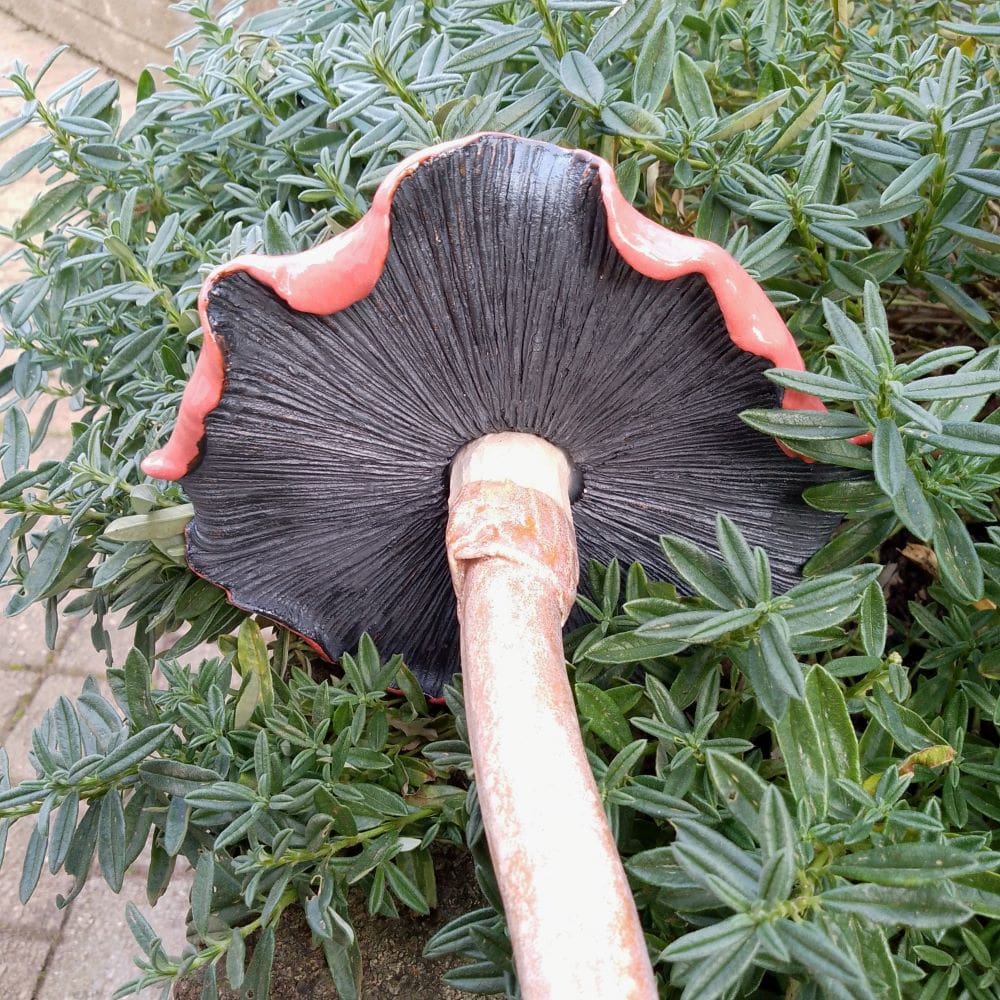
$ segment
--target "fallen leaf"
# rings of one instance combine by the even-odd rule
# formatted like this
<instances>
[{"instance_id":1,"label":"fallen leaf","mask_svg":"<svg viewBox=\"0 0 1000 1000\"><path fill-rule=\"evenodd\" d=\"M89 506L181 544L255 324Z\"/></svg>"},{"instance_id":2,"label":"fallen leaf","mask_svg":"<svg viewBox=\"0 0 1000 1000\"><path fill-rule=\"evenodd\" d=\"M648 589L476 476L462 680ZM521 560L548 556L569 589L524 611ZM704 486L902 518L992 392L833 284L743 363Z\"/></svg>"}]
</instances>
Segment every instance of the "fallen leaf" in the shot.
<instances>
[{"instance_id":1,"label":"fallen leaf","mask_svg":"<svg viewBox=\"0 0 1000 1000\"><path fill-rule=\"evenodd\" d=\"M917 765L932 769L944 766L952 762L956 755L954 748L948 745L938 745L929 747L911 754L905 759L899 767L899 775L913 774Z\"/></svg>"},{"instance_id":2,"label":"fallen leaf","mask_svg":"<svg viewBox=\"0 0 1000 1000\"><path fill-rule=\"evenodd\" d=\"M902 555L918 565L930 574L936 577L938 576L938 565L937 558L932 549L925 545L913 542L909 542L901 551Z\"/></svg>"}]
</instances>

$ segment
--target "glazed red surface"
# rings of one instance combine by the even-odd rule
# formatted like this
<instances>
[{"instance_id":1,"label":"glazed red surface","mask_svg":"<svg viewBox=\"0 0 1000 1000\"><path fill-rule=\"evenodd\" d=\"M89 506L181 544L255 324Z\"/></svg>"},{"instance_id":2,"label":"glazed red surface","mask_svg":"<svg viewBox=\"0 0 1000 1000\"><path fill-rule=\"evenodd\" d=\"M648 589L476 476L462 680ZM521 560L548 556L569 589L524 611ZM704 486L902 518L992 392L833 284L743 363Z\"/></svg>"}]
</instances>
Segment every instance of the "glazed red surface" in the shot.
<instances>
[{"instance_id":1,"label":"glazed red surface","mask_svg":"<svg viewBox=\"0 0 1000 1000\"><path fill-rule=\"evenodd\" d=\"M286 256L244 255L215 269L205 281L198 301L204 340L194 373L184 393L175 428L167 444L144 459L141 470L156 479L181 479L197 460L206 415L218 404L224 388L225 376L223 354L207 319L207 299L212 286L223 277L242 271L263 283L298 311L325 315L341 310L368 295L380 277L389 249L389 217L393 196L401 181L426 161L480 139L481 134L428 148L403 160L380 184L367 215L343 233L307 251ZM575 151L599 169L610 238L628 264L643 275L662 281L696 272L703 275L715 293L733 343L746 352L767 358L775 366L804 371L803 361L791 333L762 289L723 248L710 242L672 232L643 216L621 194L611 164L590 152ZM819 398L792 390L784 391L783 408L825 410Z\"/></svg>"}]
</instances>

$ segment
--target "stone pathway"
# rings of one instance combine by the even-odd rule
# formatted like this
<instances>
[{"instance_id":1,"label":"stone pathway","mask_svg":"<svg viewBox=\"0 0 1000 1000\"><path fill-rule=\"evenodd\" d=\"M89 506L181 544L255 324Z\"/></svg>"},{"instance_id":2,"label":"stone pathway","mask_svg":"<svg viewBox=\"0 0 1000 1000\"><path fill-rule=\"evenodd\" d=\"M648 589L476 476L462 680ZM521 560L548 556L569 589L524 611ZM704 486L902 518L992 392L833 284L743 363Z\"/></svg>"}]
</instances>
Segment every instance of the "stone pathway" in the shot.
<instances>
[{"instance_id":1,"label":"stone pathway","mask_svg":"<svg viewBox=\"0 0 1000 1000\"><path fill-rule=\"evenodd\" d=\"M20 869L31 821L21 820L11 830L0 880L0 979L2 1000L108 1000L116 987L136 974L130 957L138 950L124 921L126 901L135 902L163 937L168 954L178 954L183 947L189 877L175 877L166 896L150 909L145 896L145 862L139 861L127 876L120 895L115 896L95 871L81 895L65 910L56 909L56 894L65 892L72 880L62 874L53 878L47 871L26 908L17 901ZM33 775L26 759L32 729L60 694L76 697L87 674L104 677L104 657L93 650L89 638L89 621L62 619L54 651L45 648L43 608L36 604L14 619L0 618L0 745L9 751L15 781ZM11 68L15 58L36 70L58 43L0 13L0 76ZM40 177L30 176L0 190L0 224L9 224L23 212L43 186ZM36 462L64 456L69 445L72 414L59 410L43 447L32 456ZM69 50L61 55L43 80L42 93L47 93L91 66L93 62ZM0 163L37 138L31 129L23 129L0 143ZM113 634L114 659L119 665L132 642L128 633ZM0 288L24 273L18 263L0 264ZM20 111L21 100L0 98L0 123ZM121 80L125 108L134 107L134 85ZM11 247L0 237L0 259ZM9 350L0 362L2 368L13 360ZM159 996L158 991L147 990L143 998Z\"/></svg>"}]
</instances>

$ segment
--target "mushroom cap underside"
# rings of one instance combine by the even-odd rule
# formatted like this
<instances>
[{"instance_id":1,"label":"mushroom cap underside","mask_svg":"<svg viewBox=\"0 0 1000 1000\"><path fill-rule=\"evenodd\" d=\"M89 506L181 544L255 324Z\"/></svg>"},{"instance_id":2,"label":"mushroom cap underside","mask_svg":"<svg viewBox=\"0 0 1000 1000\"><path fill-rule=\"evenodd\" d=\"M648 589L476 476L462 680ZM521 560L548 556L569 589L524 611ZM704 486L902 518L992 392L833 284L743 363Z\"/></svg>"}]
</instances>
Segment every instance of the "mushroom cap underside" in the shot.
<instances>
[{"instance_id":1,"label":"mushroom cap underside","mask_svg":"<svg viewBox=\"0 0 1000 1000\"><path fill-rule=\"evenodd\" d=\"M573 508L581 560L639 560L653 577L676 579L657 542L661 533L677 533L715 552L715 513L726 513L770 556L775 585L781 590L795 583L802 563L829 535L838 517L811 509L799 498L804 488L830 478L830 470L789 457L737 417L744 408L777 406L781 394L762 374L769 362L734 345L712 289L699 273L661 282L629 267L610 238L598 171L591 159L542 143L488 136L428 160L401 181L391 202L388 257L371 293L336 313L321 315L292 310L279 295L244 272L222 276L209 290L206 316L225 357L225 391L206 419L200 459L182 480L197 512L188 532L188 558L196 572L226 588L234 604L283 622L335 658L368 631L384 653L400 652L429 695L437 695L459 666L456 614L444 546L449 463L462 446L481 435L509 430L536 434L565 449L582 483Z\"/></svg>"}]
</instances>

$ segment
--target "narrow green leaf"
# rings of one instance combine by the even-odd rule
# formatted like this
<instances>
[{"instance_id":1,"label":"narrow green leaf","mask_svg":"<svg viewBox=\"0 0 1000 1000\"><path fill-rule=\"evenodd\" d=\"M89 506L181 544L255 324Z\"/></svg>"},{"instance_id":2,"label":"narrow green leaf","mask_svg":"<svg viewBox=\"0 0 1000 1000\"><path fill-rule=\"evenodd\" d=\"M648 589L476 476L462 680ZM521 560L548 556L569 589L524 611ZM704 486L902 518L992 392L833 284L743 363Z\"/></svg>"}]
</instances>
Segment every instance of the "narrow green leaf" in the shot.
<instances>
[{"instance_id":1,"label":"narrow green leaf","mask_svg":"<svg viewBox=\"0 0 1000 1000\"><path fill-rule=\"evenodd\" d=\"M575 687L578 709L583 722L598 736L616 751L622 751L632 740L632 735L627 721L615 702L606 692L590 684L578 683Z\"/></svg>"},{"instance_id":2,"label":"narrow green leaf","mask_svg":"<svg viewBox=\"0 0 1000 1000\"><path fill-rule=\"evenodd\" d=\"M82 734L79 719L70 700L61 694L48 714L54 723L58 747L63 753L68 763L73 764L80 760L83 751L82 744Z\"/></svg>"},{"instance_id":3,"label":"narrow green leaf","mask_svg":"<svg viewBox=\"0 0 1000 1000\"><path fill-rule=\"evenodd\" d=\"M675 940L660 953L657 961L686 962L711 958L716 961L718 956L732 949L738 948L754 934L754 924L749 914L739 913L726 919L686 934Z\"/></svg>"},{"instance_id":4,"label":"narrow green leaf","mask_svg":"<svg viewBox=\"0 0 1000 1000\"><path fill-rule=\"evenodd\" d=\"M947 452L951 451L955 452L992 458L1000 458L1000 425L978 422L949 422L945 421L939 433L934 433L924 428L904 427L901 432L912 438Z\"/></svg>"},{"instance_id":5,"label":"narrow green leaf","mask_svg":"<svg viewBox=\"0 0 1000 1000\"><path fill-rule=\"evenodd\" d=\"M25 599L29 601L44 594L57 578L69 553L72 541L72 533L64 524L59 524L46 536L25 577L23 587Z\"/></svg>"},{"instance_id":6,"label":"narrow green leaf","mask_svg":"<svg viewBox=\"0 0 1000 1000\"><path fill-rule=\"evenodd\" d=\"M635 65L632 84L632 101L653 112L659 109L666 89L671 82L676 54L676 32L669 15L658 19L644 41Z\"/></svg>"},{"instance_id":7,"label":"narrow green leaf","mask_svg":"<svg viewBox=\"0 0 1000 1000\"><path fill-rule=\"evenodd\" d=\"M896 367L896 377L906 383L925 376L938 369L955 364L963 364L977 355L974 348L963 346L950 346L929 351L912 362Z\"/></svg>"},{"instance_id":8,"label":"narrow green leaf","mask_svg":"<svg viewBox=\"0 0 1000 1000\"><path fill-rule=\"evenodd\" d=\"M969 603L979 600L983 596L984 580L982 565L970 534L958 513L948 504L934 497L933 504L936 522L933 537L934 548L943 581L963 600Z\"/></svg>"},{"instance_id":9,"label":"narrow green leaf","mask_svg":"<svg viewBox=\"0 0 1000 1000\"><path fill-rule=\"evenodd\" d=\"M194 506L188 503L159 509L145 514L131 515L114 520L104 529L103 537L111 541L128 542L132 541L163 540L182 535L187 525L194 515Z\"/></svg>"},{"instance_id":10,"label":"narrow green leaf","mask_svg":"<svg viewBox=\"0 0 1000 1000\"><path fill-rule=\"evenodd\" d=\"M418 913L426 915L431 911L427 901L416 885L404 872L391 862L387 862L382 868L385 873L388 884L397 897L408 907Z\"/></svg>"},{"instance_id":11,"label":"narrow green leaf","mask_svg":"<svg viewBox=\"0 0 1000 1000\"><path fill-rule=\"evenodd\" d=\"M834 411L750 409L742 412L739 417L751 427L766 434L788 440L818 441L843 439L863 434L869 430L867 424L853 414Z\"/></svg>"},{"instance_id":12,"label":"narrow green leaf","mask_svg":"<svg viewBox=\"0 0 1000 1000\"><path fill-rule=\"evenodd\" d=\"M1000 392L1000 375L995 371L963 370L952 374L922 378L904 385L903 391L906 397L912 400L925 401L959 398Z\"/></svg>"},{"instance_id":13,"label":"narrow green leaf","mask_svg":"<svg viewBox=\"0 0 1000 1000\"><path fill-rule=\"evenodd\" d=\"M918 751L930 746L940 746L946 743L942 736L936 732L916 713L895 701L881 685L875 685L872 690L872 697L868 702L868 710L875 720L885 729L900 748L907 752Z\"/></svg>"},{"instance_id":14,"label":"narrow green leaf","mask_svg":"<svg viewBox=\"0 0 1000 1000\"><path fill-rule=\"evenodd\" d=\"M860 632L864 650L869 656L881 657L884 651L888 626L885 596L878 581L873 581L865 591L860 607Z\"/></svg>"},{"instance_id":15,"label":"narrow green leaf","mask_svg":"<svg viewBox=\"0 0 1000 1000\"><path fill-rule=\"evenodd\" d=\"M639 31L659 5L652 0L624 0L601 22L587 48L587 56L596 63L609 56L623 49Z\"/></svg>"},{"instance_id":16,"label":"narrow green leaf","mask_svg":"<svg viewBox=\"0 0 1000 1000\"><path fill-rule=\"evenodd\" d=\"M232 931L229 944L226 954L226 977L233 989L239 989L242 985L245 973L245 941L238 927Z\"/></svg>"},{"instance_id":17,"label":"narrow green leaf","mask_svg":"<svg viewBox=\"0 0 1000 1000\"><path fill-rule=\"evenodd\" d=\"M221 852L226 848L248 838L250 831L259 823L260 815L255 809L251 809L238 816L220 832L213 843L213 851Z\"/></svg>"},{"instance_id":18,"label":"narrow green leaf","mask_svg":"<svg viewBox=\"0 0 1000 1000\"><path fill-rule=\"evenodd\" d=\"M675 535L663 535L660 539L661 546L668 560L685 581L691 585L697 592L720 608L728 610L738 607L741 603L738 590L723 564L683 537Z\"/></svg>"},{"instance_id":19,"label":"narrow green leaf","mask_svg":"<svg viewBox=\"0 0 1000 1000\"><path fill-rule=\"evenodd\" d=\"M148 757L163 744L173 728L173 723L161 723L142 730L126 740L107 754L95 774L105 780L109 780L126 772Z\"/></svg>"},{"instance_id":20,"label":"narrow green leaf","mask_svg":"<svg viewBox=\"0 0 1000 1000\"><path fill-rule=\"evenodd\" d=\"M889 338L889 320L886 315L879 286L873 281L866 281L864 290L865 324L864 333L876 359L891 367L895 361L892 351L892 342Z\"/></svg>"},{"instance_id":21,"label":"narrow green leaf","mask_svg":"<svg viewBox=\"0 0 1000 1000\"><path fill-rule=\"evenodd\" d=\"M800 439L795 442L793 451L799 455L826 464L864 471L870 471L873 465L869 449L846 440L805 441Z\"/></svg>"},{"instance_id":22,"label":"narrow green leaf","mask_svg":"<svg viewBox=\"0 0 1000 1000\"><path fill-rule=\"evenodd\" d=\"M814 923L796 922L782 919L775 927L776 932L788 949L791 957L809 971L812 977L821 982L831 979L841 984L851 1000L876 1000L857 959L841 940L831 939L830 932L836 933L835 926L831 924L824 930Z\"/></svg>"},{"instance_id":23,"label":"narrow green leaf","mask_svg":"<svg viewBox=\"0 0 1000 1000\"><path fill-rule=\"evenodd\" d=\"M894 497L900 492L908 472L905 448L897 426L890 418L884 418L879 421L874 433L872 449L875 477L880 487L887 496Z\"/></svg>"},{"instance_id":24,"label":"narrow green leaf","mask_svg":"<svg viewBox=\"0 0 1000 1000\"><path fill-rule=\"evenodd\" d=\"M900 888L875 884L854 884L837 887L822 893L819 898L821 908L828 911L849 913L877 924L935 930L962 923L971 917L972 911L960 900L950 895L939 886L929 885L916 888Z\"/></svg>"},{"instance_id":25,"label":"narrow green leaf","mask_svg":"<svg viewBox=\"0 0 1000 1000\"><path fill-rule=\"evenodd\" d=\"M207 937L209 930L209 919L211 913L215 874L215 865L213 852L203 849L199 854L191 890L191 906L192 918L195 928L203 938Z\"/></svg>"},{"instance_id":26,"label":"narrow green leaf","mask_svg":"<svg viewBox=\"0 0 1000 1000\"><path fill-rule=\"evenodd\" d=\"M765 858L786 850L794 860L798 843L798 838L793 821L780 791L773 785L765 785L765 791L762 796L759 812L759 839Z\"/></svg>"},{"instance_id":27,"label":"narrow green leaf","mask_svg":"<svg viewBox=\"0 0 1000 1000\"><path fill-rule=\"evenodd\" d=\"M54 140L47 136L16 153L5 162L0 165L0 186L7 185L23 177L40 164L54 148Z\"/></svg>"},{"instance_id":28,"label":"narrow green leaf","mask_svg":"<svg viewBox=\"0 0 1000 1000\"><path fill-rule=\"evenodd\" d=\"M252 958L247 966L242 989L244 996L258 998L266 998L270 996L271 979L275 952L275 933L274 928L269 926L262 931L255 945Z\"/></svg>"},{"instance_id":29,"label":"narrow green leaf","mask_svg":"<svg viewBox=\"0 0 1000 1000\"><path fill-rule=\"evenodd\" d=\"M891 182L887 185L879 199L879 204L883 206L898 200L902 200L914 194L934 170L938 162L938 156L934 154L929 154L922 157L907 167Z\"/></svg>"},{"instance_id":30,"label":"narrow green leaf","mask_svg":"<svg viewBox=\"0 0 1000 1000\"><path fill-rule=\"evenodd\" d=\"M775 730L790 785L796 799L808 799L813 803L819 816L826 816L828 802L830 777L827 747L822 731L823 720L815 717L813 699L789 702L786 713L779 721Z\"/></svg>"},{"instance_id":31,"label":"narrow green leaf","mask_svg":"<svg viewBox=\"0 0 1000 1000\"><path fill-rule=\"evenodd\" d=\"M98 857L102 874L112 891L119 893L122 887L125 873L125 850L126 842L125 819L120 795L116 789L112 789L101 798L98 834Z\"/></svg>"},{"instance_id":32,"label":"narrow green leaf","mask_svg":"<svg viewBox=\"0 0 1000 1000\"><path fill-rule=\"evenodd\" d=\"M706 750L705 756L709 774L720 796L735 817L749 829L757 828L758 814L768 787L766 783L754 770L733 755Z\"/></svg>"},{"instance_id":33,"label":"narrow green leaf","mask_svg":"<svg viewBox=\"0 0 1000 1000\"><path fill-rule=\"evenodd\" d=\"M682 641L662 640L638 634L634 632L627 632L603 638L587 648L582 658L596 663L609 664L622 664L639 662L673 654L684 649L687 643Z\"/></svg>"},{"instance_id":34,"label":"narrow green leaf","mask_svg":"<svg viewBox=\"0 0 1000 1000\"><path fill-rule=\"evenodd\" d=\"M21 877L19 885L19 899L22 905L26 904L33 894L36 887L44 864L48 843L47 832L34 825L32 830L25 853Z\"/></svg>"},{"instance_id":35,"label":"narrow green leaf","mask_svg":"<svg viewBox=\"0 0 1000 1000\"><path fill-rule=\"evenodd\" d=\"M152 698L150 672L150 665L137 647L129 651L124 664L125 690L129 714L132 724L140 729L143 733L148 732L150 727L155 725L159 716Z\"/></svg>"},{"instance_id":36,"label":"narrow green leaf","mask_svg":"<svg viewBox=\"0 0 1000 1000\"><path fill-rule=\"evenodd\" d=\"M688 124L692 126L704 118L718 118L708 84L703 73L693 59L681 50L676 57L673 71L674 93L681 111Z\"/></svg>"},{"instance_id":37,"label":"narrow green leaf","mask_svg":"<svg viewBox=\"0 0 1000 1000\"><path fill-rule=\"evenodd\" d=\"M803 669L791 649L787 627L778 618L772 618L764 623L759 629L757 640L761 657L769 676L778 687L793 699L800 699L804 693Z\"/></svg>"},{"instance_id":38,"label":"narrow green leaf","mask_svg":"<svg viewBox=\"0 0 1000 1000\"><path fill-rule=\"evenodd\" d=\"M506 30L489 35L461 49L450 58L445 68L449 71L470 72L492 66L522 52L538 39L538 32L536 28L512 27Z\"/></svg>"},{"instance_id":39,"label":"narrow green leaf","mask_svg":"<svg viewBox=\"0 0 1000 1000\"><path fill-rule=\"evenodd\" d=\"M601 790L609 790L620 786L627 780L636 764L642 759L648 745L648 741L643 739L637 739L626 746L613 758L600 782Z\"/></svg>"},{"instance_id":40,"label":"narrow green leaf","mask_svg":"<svg viewBox=\"0 0 1000 1000\"><path fill-rule=\"evenodd\" d=\"M837 304L824 297L821 303L828 328L835 343L851 353L865 366L871 369L872 374L875 375L875 366L874 357L868 344L860 329Z\"/></svg>"},{"instance_id":41,"label":"narrow green leaf","mask_svg":"<svg viewBox=\"0 0 1000 1000\"><path fill-rule=\"evenodd\" d=\"M707 886L709 877L717 877L723 880L737 893L747 900L755 898L762 867L759 861L718 832L696 820L682 817L672 819L678 835L674 845L674 852L678 862L695 878Z\"/></svg>"},{"instance_id":42,"label":"narrow green leaf","mask_svg":"<svg viewBox=\"0 0 1000 1000\"><path fill-rule=\"evenodd\" d=\"M791 606L782 608L781 615L793 634L815 631L834 625L845 619L860 602L867 588L877 577L881 571L881 566L870 564L861 564L851 568L808 579L797 585L783 595L783 600L789 602Z\"/></svg>"},{"instance_id":43,"label":"narrow green leaf","mask_svg":"<svg viewBox=\"0 0 1000 1000\"><path fill-rule=\"evenodd\" d=\"M1000 875L996 872L985 872L956 878L953 883L956 892L961 901L974 912L995 920L1000 920Z\"/></svg>"},{"instance_id":44,"label":"narrow green leaf","mask_svg":"<svg viewBox=\"0 0 1000 1000\"><path fill-rule=\"evenodd\" d=\"M916 535L923 540L928 540L933 533L935 524L934 515L929 503L907 460L906 452L899 429L891 419L885 418L879 421L875 431L872 450L875 477L880 487L892 499L895 512L902 522Z\"/></svg>"},{"instance_id":45,"label":"narrow green leaf","mask_svg":"<svg viewBox=\"0 0 1000 1000\"><path fill-rule=\"evenodd\" d=\"M639 105L622 101L614 101L601 111L601 123L614 134L636 138L662 138L665 134L664 125L659 118Z\"/></svg>"},{"instance_id":46,"label":"narrow green leaf","mask_svg":"<svg viewBox=\"0 0 1000 1000\"><path fill-rule=\"evenodd\" d=\"M776 368L765 372L766 377L784 387L814 395L825 400L850 401L869 399L871 393L866 389L858 387L845 380L828 376L782 368Z\"/></svg>"},{"instance_id":47,"label":"narrow green leaf","mask_svg":"<svg viewBox=\"0 0 1000 1000\"><path fill-rule=\"evenodd\" d=\"M753 638L745 649L731 647L727 649L727 653L747 679L764 713L773 720L779 720L786 712L789 701L789 694L772 673L764 659L758 634Z\"/></svg>"},{"instance_id":48,"label":"narrow green leaf","mask_svg":"<svg viewBox=\"0 0 1000 1000\"><path fill-rule=\"evenodd\" d=\"M603 76L592 60L583 52L573 50L566 53L560 62L560 79L565 89L580 102L589 107L598 107L602 104L606 88Z\"/></svg>"},{"instance_id":49,"label":"narrow green leaf","mask_svg":"<svg viewBox=\"0 0 1000 1000\"><path fill-rule=\"evenodd\" d=\"M1000 853L975 853L947 845L916 842L890 845L858 852L840 858L829 868L830 872L853 880L887 886L911 887L967 875L991 871L1000 865Z\"/></svg>"},{"instance_id":50,"label":"narrow green leaf","mask_svg":"<svg viewBox=\"0 0 1000 1000\"><path fill-rule=\"evenodd\" d=\"M76 830L79 808L79 792L75 789L71 789L59 807L55 820L51 827L48 846L49 869L52 874L56 874L63 864L73 836Z\"/></svg>"},{"instance_id":51,"label":"narrow green leaf","mask_svg":"<svg viewBox=\"0 0 1000 1000\"><path fill-rule=\"evenodd\" d=\"M808 488L803 494L803 498L811 506L818 510L857 515L863 512L867 514L874 512L872 508L880 508L887 512L891 509L882 491L872 480L853 478L844 480L837 480Z\"/></svg>"},{"instance_id":52,"label":"narrow green leaf","mask_svg":"<svg viewBox=\"0 0 1000 1000\"><path fill-rule=\"evenodd\" d=\"M789 89L782 89L769 94L722 119L716 129L708 136L709 141L718 141L731 138L754 127L772 116L785 102L791 92Z\"/></svg>"},{"instance_id":53,"label":"narrow green leaf","mask_svg":"<svg viewBox=\"0 0 1000 1000\"><path fill-rule=\"evenodd\" d=\"M103 366L101 376L103 381L107 384L134 373L137 368L151 358L159 347L163 336L163 328L154 324L147 328L123 338L116 343L108 360Z\"/></svg>"},{"instance_id":54,"label":"narrow green leaf","mask_svg":"<svg viewBox=\"0 0 1000 1000\"><path fill-rule=\"evenodd\" d=\"M730 947L721 954L717 953L714 960L698 962L692 968L686 979L682 1000L713 1000L726 994L734 984L738 982L752 962L758 949L758 942L752 936L737 947Z\"/></svg>"},{"instance_id":55,"label":"narrow green leaf","mask_svg":"<svg viewBox=\"0 0 1000 1000\"><path fill-rule=\"evenodd\" d=\"M729 574L743 596L749 600L757 600L756 562L753 553L736 524L724 514L718 514L716 522L716 534L720 550ZM722 582L725 578L719 572L718 577Z\"/></svg>"},{"instance_id":56,"label":"narrow green leaf","mask_svg":"<svg viewBox=\"0 0 1000 1000\"><path fill-rule=\"evenodd\" d=\"M501 971L491 962L478 962L451 969L443 974L442 980L457 990L478 995L488 995L501 994L506 991L507 980Z\"/></svg>"},{"instance_id":57,"label":"narrow green leaf","mask_svg":"<svg viewBox=\"0 0 1000 1000\"><path fill-rule=\"evenodd\" d=\"M785 124L772 144L764 153L765 157L774 156L797 141L802 134L811 126L821 111L826 98L826 88L822 86L798 108Z\"/></svg>"},{"instance_id":58,"label":"narrow green leaf","mask_svg":"<svg viewBox=\"0 0 1000 1000\"><path fill-rule=\"evenodd\" d=\"M237 641L237 653L241 671L245 677L249 674L256 678L259 700L264 709L265 715L270 715L274 706L274 693L273 680L265 641L260 628L252 618L248 618L241 624Z\"/></svg>"},{"instance_id":59,"label":"narrow green leaf","mask_svg":"<svg viewBox=\"0 0 1000 1000\"><path fill-rule=\"evenodd\" d=\"M795 854L793 849L782 848L767 859L762 870L758 891L758 898L765 906L770 907L787 900L795 883Z\"/></svg>"},{"instance_id":60,"label":"narrow green leaf","mask_svg":"<svg viewBox=\"0 0 1000 1000\"><path fill-rule=\"evenodd\" d=\"M729 611L720 611L709 620L685 630L687 637L692 641L698 643L710 643L732 633L740 631L757 623L761 616L760 612L754 608L746 609L739 608ZM649 623L651 627L655 623Z\"/></svg>"}]
</instances>

